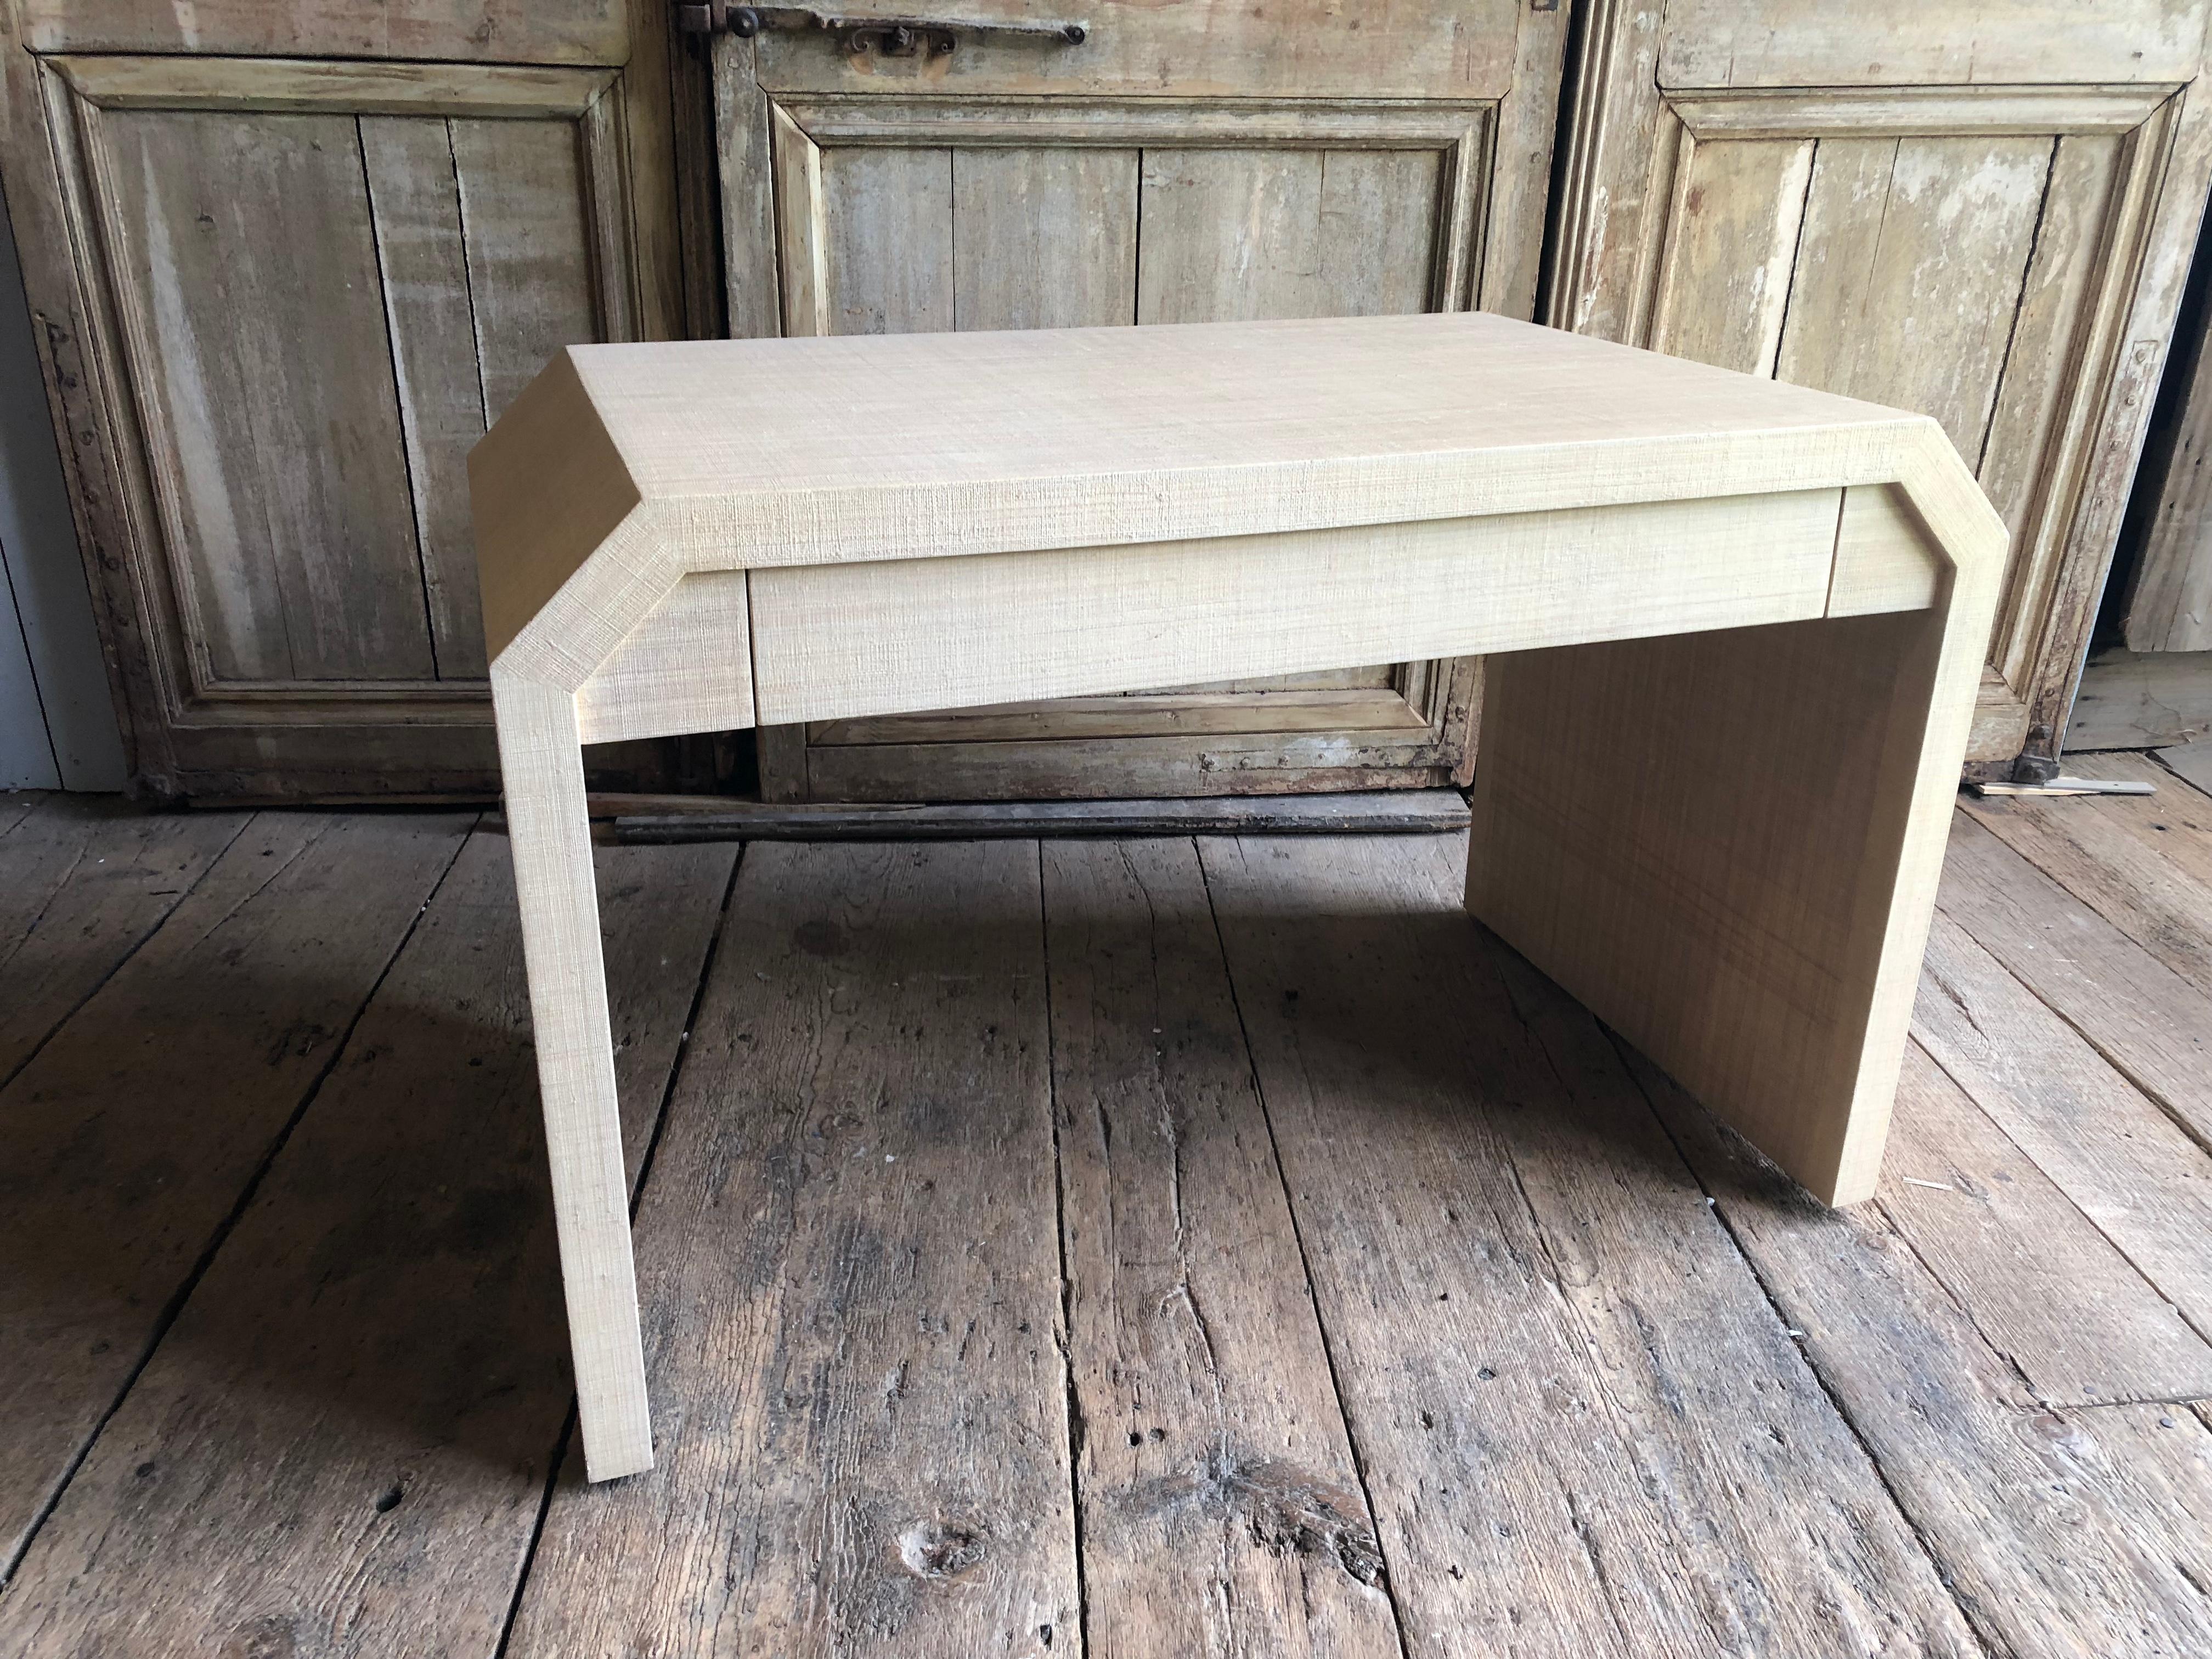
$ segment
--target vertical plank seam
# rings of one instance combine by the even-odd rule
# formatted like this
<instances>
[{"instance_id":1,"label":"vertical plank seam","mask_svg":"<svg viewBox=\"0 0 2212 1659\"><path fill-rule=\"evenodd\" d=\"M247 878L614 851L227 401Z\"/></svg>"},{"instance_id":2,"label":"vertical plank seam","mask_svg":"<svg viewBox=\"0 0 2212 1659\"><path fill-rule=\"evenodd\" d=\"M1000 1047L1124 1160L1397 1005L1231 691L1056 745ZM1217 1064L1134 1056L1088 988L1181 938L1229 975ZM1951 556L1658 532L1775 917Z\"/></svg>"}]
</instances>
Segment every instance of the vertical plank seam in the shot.
<instances>
[{"instance_id":1,"label":"vertical plank seam","mask_svg":"<svg viewBox=\"0 0 2212 1659\"><path fill-rule=\"evenodd\" d=\"M1462 269L1449 291L1449 308L1455 311L1480 310L1483 284L1492 273L1491 245L1500 222L1497 209L1498 153L1505 100L1502 99L1454 140L1445 151L1453 169L1444 211L1455 214L1462 201L1468 201L1468 226L1458 242Z\"/></svg>"},{"instance_id":2,"label":"vertical plank seam","mask_svg":"<svg viewBox=\"0 0 2212 1659\"><path fill-rule=\"evenodd\" d=\"M949 144L945 150L946 175L948 293L953 332L961 329L959 300L958 233L957 188L958 185L957 149Z\"/></svg>"},{"instance_id":3,"label":"vertical plank seam","mask_svg":"<svg viewBox=\"0 0 2212 1659\"><path fill-rule=\"evenodd\" d=\"M2002 392L2017 341L2021 315L2026 308L2029 283L2034 273L2057 172L2057 165L2063 134L2051 137L2045 173L2021 277L2004 350L2001 354L1973 467L1977 478L1987 459L1989 447L2003 398Z\"/></svg>"},{"instance_id":4,"label":"vertical plank seam","mask_svg":"<svg viewBox=\"0 0 2212 1659\"><path fill-rule=\"evenodd\" d=\"M1088 1656L1093 1649L1085 1551L1085 1516L1079 1466L1086 1428L1073 1361L1073 1281L1068 1265L1066 1188L1061 1138L1049 940L1049 912L1042 839L1032 842L1037 864L1041 961L1044 1004L1048 1119L1053 1148L1057 1252L1060 1282L1060 1317L1054 1341L1062 1364L1065 1433L1067 1444L1068 1490L1073 1534L1079 1651Z\"/></svg>"},{"instance_id":5,"label":"vertical plank seam","mask_svg":"<svg viewBox=\"0 0 2212 1659\"><path fill-rule=\"evenodd\" d=\"M1146 146L1140 144L1136 149L1135 197L1132 234L1132 283L1130 323L1133 327L1143 324L1143 220L1148 152Z\"/></svg>"},{"instance_id":6,"label":"vertical plank seam","mask_svg":"<svg viewBox=\"0 0 2212 1659\"><path fill-rule=\"evenodd\" d=\"M75 1015L84 1008L165 925L197 890L259 814L246 813L225 844L153 923L148 927L69 1009L63 1012L0 1081L0 1091L11 1085ZM24 933L26 939L34 931L82 861L82 853Z\"/></svg>"},{"instance_id":7,"label":"vertical plank seam","mask_svg":"<svg viewBox=\"0 0 2212 1659\"><path fill-rule=\"evenodd\" d=\"M1947 1565L1930 1536L1908 1505L1845 1403L1805 1348L1793 1338L1790 1344L1874 1473L1905 1528L1923 1553L1945 1595L1951 1600L1986 1659L2012 1651L1997 1631L1985 1630L1975 1607L1958 1594ZM1702 1173L1693 1163L1647 1091L1636 1066L1629 1063L1628 1047L1621 1037L1601 1021L1597 1024L1621 1061L1624 1071L1702 1195L1717 1224L1732 1245L1785 1334L1791 1328L1776 1291Z\"/></svg>"},{"instance_id":8,"label":"vertical plank seam","mask_svg":"<svg viewBox=\"0 0 2212 1659\"><path fill-rule=\"evenodd\" d=\"M474 292L473 248L469 229L470 214L466 186L459 162L452 117L443 122L454 186L465 295L469 307L471 334L476 350L476 380L478 387L480 408L487 431L490 425L489 388L485 378L486 354L481 318Z\"/></svg>"},{"instance_id":9,"label":"vertical plank seam","mask_svg":"<svg viewBox=\"0 0 2212 1659\"><path fill-rule=\"evenodd\" d=\"M1799 204L1796 232L1794 239L1789 283L1777 324L1772 352L1762 366L1763 377L1779 380L1779 365L1787 335L1790 312L1803 259L1803 244L1814 180L1819 169L1822 143L1815 138L1806 167L1806 184Z\"/></svg>"},{"instance_id":10,"label":"vertical plank seam","mask_svg":"<svg viewBox=\"0 0 2212 1659\"><path fill-rule=\"evenodd\" d=\"M1391 1561L1358 1433L1346 1403L1340 1364L1331 1332L1319 1306L1308 1246L1284 1163L1264 1085L1260 1075L1234 970L1212 887L1206 857L1197 836L1188 840L1198 866L1225 984L1243 1048L1247 1076L1267 1130L1270 1158L1274 1166L1299 1258L1307 1299L1322 1345L1338 1413L1382 1567L1379 1584L1390 1611L1392 1626L1401 1659L1412 1659L1405 1620L1396 1593L1397 1576ZM1233 837L1241 857L1244 838Z\"/></svg>"},{"instance_id":11,"label":"vertical plank seam","mask_svg":"<svg viewBox=\"0 0 2212 1659\"><path fill-rule=\"evenodd\" d=\"M394 392L394 413L400 436L400 458L409 496L408 524L415 543L415 556L433 680L441 679L437 627L429 589L428 561L423 531L423 503L415 470L415 445L410 440L412 425L390 279L386 265L384 229L367 155L367 132L362 114L354 116L357 156L360 161L374 258Z\"/></svg>"},{"instance_id":12,"label":"vertical plank seam","mask_svg":"<svg viewBox=\"0 0 2212 1659\"><path fill-rule=\"evenodd\" d=\"M743 571L745 599L746 649L749 687L751 702L751 726L755 732L756 767L758 770L758 732L763 722L758 675L758 642L759 635L750 568Z\"/></svg>"},{"instance_id":13,"label":"vertical plank seam","mask_svg":"<svg viewBox=\"0 0 2212 1659\"><path fill-rule=\"evenodd\" d=\"M1837 491L1837 511L1834 539L1830 556L1830 568L1820 615L1824 617L1832 617L1836 581L1840 567L1843 525L1851 490L1847 487Z\"/></svg>"},{"instance_id":14,"label":"vertical plank seam","mask_svg":"<svg viewBox=\"0 0 2212 1659\"><path fill-rule=\"evenodd\" d=\"M231 1209L216 1226L201 1251L157 1316L135 1362L25 1530L18 1549L0 1567L0 1590L12 1580L112 1418L116 1415L238 1223L252 1203L261 1184L349 1048L357 1028L417 929L455 863L483 823L480 813L466 833L455 837L453 850L341 1032L296 1104L248 1175Z\"/></svg>"},{"instance_id":15,"label":"vertical plank seam","mask_svg":"<svg viewBox=\"0 0 2212 1659\"><path fill-rule=\"evenodd\" d=\"M770 240L767 261L771 271L769 300L777 337L787 335L791 286L784 261L783 216L787 209L781 171L777 161L775 106L769 94L758 83L757 47L748 41L743 49L749 64L746 70L759 103L759 157L767 172L768 227ZM736 52L735 36L717 37L717 52L727 40L731 53Z\"/></svg>"}]
</instances>

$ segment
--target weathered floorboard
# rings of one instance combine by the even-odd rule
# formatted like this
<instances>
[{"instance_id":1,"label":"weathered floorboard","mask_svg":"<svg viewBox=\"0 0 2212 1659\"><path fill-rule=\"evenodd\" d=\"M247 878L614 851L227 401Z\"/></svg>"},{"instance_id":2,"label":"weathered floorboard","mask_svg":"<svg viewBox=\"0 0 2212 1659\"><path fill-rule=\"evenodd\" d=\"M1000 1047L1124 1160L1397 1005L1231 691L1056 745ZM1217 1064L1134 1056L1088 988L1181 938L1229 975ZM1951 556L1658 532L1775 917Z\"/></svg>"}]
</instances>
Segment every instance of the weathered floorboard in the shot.
<instances>
[{"instance_id":1,"label":"weathered floorboard","mask_svg":"<svg viewBox=\"0 0 2212 1659\"><path fill-rule=\"evenodd\" d=\"M1461 907L1462 842L1440 836L1395 846L1353 841L1207 842L1202 850L1238 998L1377 1517L1389 1581L1413 1655L1974 1653L1973 1638L1870 1463L1829 1403L1594 1022L1470 921Z\"/></svg>"},{"instance_id":2,"label":"weathered floorboard","mask_svg":"<svg viewBox=\"0 0 2212 1659\"><path fill-rule=\"evenodd\" d=\"M2145 1095L2162 1106L2199 1145L2212 1150L2212 1001L2054 880L2002 843L1981 824L1962 816L1954 818L1938 907Z\"/></svg>"},{"instance_id":3,"label":"weathered floorboard","mask_svg":"<svg viewBox=\"0 0 2212 1659\"><path fill-rule=\"evenodd\" d=\"M0 1252L11 1268L0 1279L0 1559L9 1560L161 1328L170 1304L221 1231L262 1162L331 1063L337 1044L458 851L471 817L261 814L155 933L0 1093Z\"/></svg>"},{"instance_id":4,"label":"weathered floorboard","mask_svg":"<svg viewBox=\"0 0 2212 1659\"><path fill-rule=\"evenodd\" d=\"M2202 1425L2177 1408L2124 1407L2056 1410L2041 1406L2017 1370L1983 1340L1967 1316L1873 1205L1838 1212L1822 1207L1638 1056L1631 1063L1793 1328L1802 1331L1806 1354L1866 1445L1991 1652L2056 1659L2190 1655L2212 1650L2212 1533L2201 1520L2212 1499ZM2166 1437L2142 1433L2143 1413L2181 1425Z\"/></svg>"},{"instance_id":5,"label":"weathered floorboard","mask_svg":"<svg viewBox=\"0 0 2212 1659\"><path fill-rule=\"evenodd\" d=\"M1112 1659L1397 1656L1401 1648L1368 1511L1225 972L1195 846L1188 839L1043 844L1054 1109L1057 1115L1073 1407L1080 1413L1077 1469L1089 1652Z\"/></svg>"},{"instance_id":6,"label":"weathered floorboard","mask_svg":"<svg viewBox=\"0 0 2212 1659\"><path fill-rule=\"evenodd\" d=\"M114 817L73 852L52 797L0 807L0 1033L21 996L61 999L0 1111L0 1255L31 1268L0 1284L3 1510L18 1540L112 1405L0 1601L0 1652L494 1653L519 1594L510 1654L1388 1655L2194 1655L2212 1643L2212 999L1970 817L1958 822L1881 1197L1847 1217L1820 1212L1462 914L1455 839L752 848L640 1219L664 1468L587 1492L573 1458L531 1552L568 1393L505 843L480 833L441 880L462 820L270 816L223 819ZM629 1159L635 1179L732 856L703 845L599 853ZM2191 873L2197 800L2177 781L2128 822L2046 809L2109 870L2142 853ZM432 889L436 890L340 1055L331 1046ZM197 886L164 873L187 845L202 854Z\"/></svg>"},{"instance_id":7,"label":"weathered floorboard","mask_svg":"<svg viewBox=\"0 0 2212 1659\"><path fill-rule=\"evenodd\" d=\"M2157 793L2150 796L2112 796L2040 801L2046 811L2060 812L2068 805L2091 805L2096 816L2095 835L2115 829L2152 849L2201 888L2212 883L2212 799L2171 768L2170 757L2122 752L2068 757L2064 768L2069 773L2095 779L2148 783ZM2212 911L2198 911L2192 920L2198 934L2212 933ZM2021 806L2038 804L2021 799Z\"/></svg>"},{"instance_id":8,"label":"weathered floorboard","mask_svg":"<svg viewBox=\"0 0 2212 1659\"><path fill-rule=\"evenodd\" d=\"M1937 916L1915 1012L1920 1042L2008 1135L2186 1316L2200 1334L2212 1338L2212 1158L1947 916ZM2122 1397L2209 1394L2185 1380L2198 1369L2193 1361L2171 1386L2155 1386L2156 1366L2144 1370L2142 1386L2114 1389ZM2107 1364L2121 1376L2136 1357L2116 1349Z\"/></svg>"},{"instance_id":9,"label":"weathered floorboard","mask_svg":"<svg viewBox=\"0 0 2212 1659\"><path fill-rule=\"evenodd\" d=\"M637 1220L635 1238L659 1466L623 1484L586 1488L574 1455L555 1493L507 1651L513 1659L551 1654L975 1656L1037 1659L1081 1650L1048 1086L1041 902L1034 842L919 846L757 846L747 852Z\"/></svg>"},{"instance_id":10,"label":"weathered floorboard","mask_svg":"<svg viewBox=\"0 0 2212 1659\"><path fill-rule=\"evenodd\" d=\"M493 1655L541 1508L570 1392L511 866L503 836L472 836L357 1027L344 1054L34 1543L0 1612L0 1650L20 1656L175 1653ZM635 1166L659 1109L736 850L727 848L602 849L598 855L625 1130Z\"/></svg>"},{"instance_id":11,"label":"weathered floorboard","mask_svg":"<svg viewBox=\"0 0 2212 1659\"><path fill-rule=\"evenodd\" d=\"M249 814L149 814L106 797L58 794L42 797L6 830L0 851L6 878L0 881L0 1083L10 1078L38 1047L161 923L246 827Z\"/></svg>"},{"instance_id":12,"label":"weathered floorboard","mask_svg":"<svg viewBox=\"0 0 2212 1659\"><path fill-rule=\"evenodd\" d=\"M2200 796L2212 800L2212 739L2203 739L2158 750L2156 757L2171 776L2162 783L2179 779L2182 787L2194 789ZM2197 808L2201 811L2203 804L2200 800Z\"/></svg>"},{"instance_id":13,"label":"weathered floorboard","mask_svg":"<svg viewBox=\"0 0 2212 1659\"><path fill-rule=\"evenodd\" d=\"M2107 1085L2061 1102L2056 1112L2037 1110L2042 1101L2000 1088L1995 1109L2021 1127L2020 1139L2046 1157L2057 1146L2056 1182L1916 1042L1907 1052L1879 1200L1886 1215L1992 1346L2018 1366L2039 1397L2057 1405L2212 1396L2212 1346L2203 1338L2207 1254L2212 1234L2204 1225L2205 1159L2145 1099L2112 1100L2112 1091L2135 1092L2082 1048ZM2020 1069L2032 1073L2051 1063L2050 1043L1981 998L1962 1011L1948 1000L1964 988L1939 965L1923 988L1923 1025L1988 1033L2001 1049L2017 1042ZM2200 1190L2174 1217L2159 1213L2168 1185L2154 1167L2149 1185L2131 1189L2127 1176L2177 1151L2185 1161L2175 1174ZM2064 1044L2080 1041L2033 1000ZM2146 1271L2184 1287L2162 1295ZM2201 1322L2193 1330L2175 1302L2188 1304ZM2147 1132L2142 1157L2133 1155L2134 1138ZM1968 1061L1961 1074L1984 1081Z\"/></svg>"},{"instance_id":14,"label":"weathered floorboard","mask_svg":"<svg viewBox=\"0 0 2212 1659\"><path fill-rule=\"evenodd\" d=\"M2186 867L2187 827L2163 837L2148 829L2149 822L2173 817L2173 803L2150 798L1976 799L1962 795L1962 808L1987 830L2201 992L2212 994L2212 870L2201 876ZM2088 774L2154 779L2163 770L2147 760L2116 766L2108 760L2101 768L2090 762Z\"/></svg>"}]
</instances>

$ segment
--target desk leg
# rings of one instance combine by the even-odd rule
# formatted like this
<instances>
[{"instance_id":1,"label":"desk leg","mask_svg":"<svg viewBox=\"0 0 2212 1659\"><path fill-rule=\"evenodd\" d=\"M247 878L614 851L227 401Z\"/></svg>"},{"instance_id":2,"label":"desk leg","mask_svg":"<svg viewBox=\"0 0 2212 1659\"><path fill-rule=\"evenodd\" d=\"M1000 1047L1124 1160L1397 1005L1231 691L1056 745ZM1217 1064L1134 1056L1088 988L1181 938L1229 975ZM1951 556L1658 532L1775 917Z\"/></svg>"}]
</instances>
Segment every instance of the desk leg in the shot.
<instances>
[{"instance_id":1,"label":"desk leg","mask_svg":"<svg viewBox=\"0 0 2212 1659\"><path fill-rule=\"evenodd\" d=\"M1978 673L1979 641L1962 622L1948 647L1941 608L1528 652L1490 658L1475 775L1468 900L1471 910L1827 1203L1850 1203L1874 1192Z\"/></svg>"},{"instance_id":2,"label":"desk leg","mask_svg":"<svg viewBox=\"0 0 2212 1659\"><path fill-rule=\"evenodd\" d=\"M505 803L523 934L564 1290L588 1477L599 1481L651 1468L653 1461L616 1083L578 728L573 694L494 672L493 684Z\"/></svg>"}]
</instances>

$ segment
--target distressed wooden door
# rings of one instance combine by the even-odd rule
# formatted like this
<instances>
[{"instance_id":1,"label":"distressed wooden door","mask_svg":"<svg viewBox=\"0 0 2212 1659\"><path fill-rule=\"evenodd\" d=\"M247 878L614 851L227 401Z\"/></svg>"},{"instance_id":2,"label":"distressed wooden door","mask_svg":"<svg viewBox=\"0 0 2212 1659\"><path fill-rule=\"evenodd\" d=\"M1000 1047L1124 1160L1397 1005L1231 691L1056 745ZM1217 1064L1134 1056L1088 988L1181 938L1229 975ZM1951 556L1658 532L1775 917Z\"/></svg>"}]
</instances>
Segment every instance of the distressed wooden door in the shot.
<instances>
[{"instance_id":1,"label":"distressed wooden door","mask_svg":"<svg viewBox=\"0 0 2212 1659\"><path fill-rule=\"evenodd\" d=\"M6 0L0 160L126 734L141 783L159 792L333 798L494 792L497 787L466 499L465 452L514 392L565 343L677 332L685 304L673 173L667 15L655 0L627 8L605 0L462 0L406 7L166 3L167 0ZM629 781L660 781L660 750L613 759Z\"/></svg>"},{"instance_id":2,"label":"distressed wooden door","mask_svg":"<svg viewBox=\"0 0 2212 1659\"><path fill-rule=\"evenodd\" d=\"M2212 356L2207 336L2212 330L2212 251L2200 234L2192 289L2178 324L2175 349L2130 504L2130 523L2122 534L2123 559L2132 540L2135 557L2118 611L2124 644L2131 653L2212 653ZM2212 654L2207 654L2201 673L2212 686Z\"/></svg>"},{"instance_id":3,"label":"distressed wooden door","mask_svg":"<svg viewBox=\"0 0 2212 1659\"><path fill-rule=\"evenodd\" d=\"M1357 9L1299 1L1263 9L1219 0L1073 0L1066 9L978 0L956 9L963 20L1024 23L1032 31L824 29L794 8L759 8L767 26L749 40L722 34L715 48L730 328L738 335L810 334L1138 324L1464 308L1532 313L1565 29L1560 10L1518 0L1390 0ZM1466 775L1479 683L1475 663L1435 661L1097 698L768 730L761 738L763 789L773 799L925 799L1235 793L1439 783Z\"/></svg>"},{"instance_id":4,"label":"distressed wooden door","mask_svg":"<svg viewBox=\"0 0 2212 1659\"><path fill-rule=\"evenodd\" d=\"M1556 325L1923 411L1942 422L2008 521L2014 542L1971 753L2000 765L2022 751L2055 756L2167 343L2212 161L2212 126L2198 76L2204 0L2117 0L2082 6L2032 0L1863 0L1849 7L1690 0L1641 7L1607 0L1588 16L1577 80L1583 89L1555 216L1555 272L1547 314Z\"/></svg>"}]
</instances>

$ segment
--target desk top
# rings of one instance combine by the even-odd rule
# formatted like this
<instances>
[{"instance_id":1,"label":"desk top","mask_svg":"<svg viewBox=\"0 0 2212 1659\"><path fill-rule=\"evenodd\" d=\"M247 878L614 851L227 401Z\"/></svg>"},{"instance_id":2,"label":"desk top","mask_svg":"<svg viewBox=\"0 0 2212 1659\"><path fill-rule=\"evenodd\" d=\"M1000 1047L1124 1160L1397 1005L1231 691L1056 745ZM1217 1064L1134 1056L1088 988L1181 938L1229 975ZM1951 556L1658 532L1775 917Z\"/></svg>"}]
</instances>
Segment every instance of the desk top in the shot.
<instances>
[{"instance_id":1,"label":"desk top","mask_svg":"<svg viewBox=\"0 0 2212 1659\"><path fill-rule=\"evenodd\" d=\"M906 482L934 484L1235 467L1277 468L1329 460L1403 457L1898 420L1898 410L1486 314L1480 312L1367 319L577 347L573 355L583 386L641 490L652 496L775 493Z\"/></svg>"},{"instance_id":2,"label":"desk top","mask_svg":"<svg viewBox=\"0 0 2212 1659\"><path fill-rule=\"evenodd\" d=\"M1911 455L1948 444L1926 417L1478 313L1367 319L985 333L583 346L564 352L526 391L470 458L489 641L495 657L561 595L564 630L604 634L692 571L1139 543L1893 481ZM580 585L570 580L587 560L611 567Z\"/></svg>"}]
</instances>

